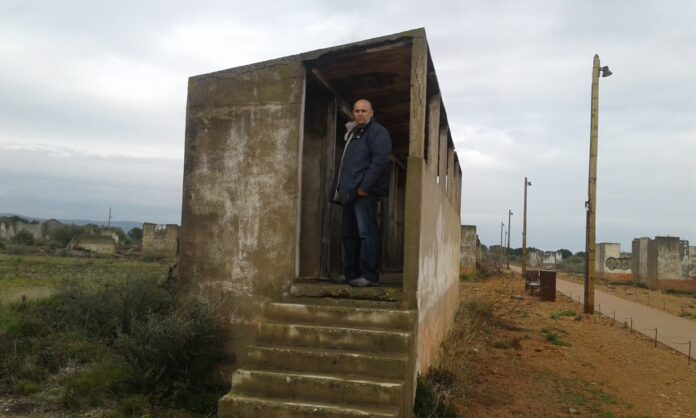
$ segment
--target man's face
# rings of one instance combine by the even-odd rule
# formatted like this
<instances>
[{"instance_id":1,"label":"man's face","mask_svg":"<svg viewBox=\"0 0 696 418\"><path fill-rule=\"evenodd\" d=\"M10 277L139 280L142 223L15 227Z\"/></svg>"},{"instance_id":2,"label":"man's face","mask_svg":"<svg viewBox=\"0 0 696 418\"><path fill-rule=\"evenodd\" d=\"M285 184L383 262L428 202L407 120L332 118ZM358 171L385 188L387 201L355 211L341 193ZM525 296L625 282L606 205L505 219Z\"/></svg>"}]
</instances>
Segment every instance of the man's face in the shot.
<instances>
[{"instance_id":1,"label":"man's face","mask_svg":"<svg viewBox=\"0 0 696 418\"><path fill-rule=\"evenodd\" d=\"M354 105L352 113L354 121L359 125L357 126L363 126L369 122L373 115L373 111L369 102L362 100L358 100Z\"/></svg>"}]
</instances>

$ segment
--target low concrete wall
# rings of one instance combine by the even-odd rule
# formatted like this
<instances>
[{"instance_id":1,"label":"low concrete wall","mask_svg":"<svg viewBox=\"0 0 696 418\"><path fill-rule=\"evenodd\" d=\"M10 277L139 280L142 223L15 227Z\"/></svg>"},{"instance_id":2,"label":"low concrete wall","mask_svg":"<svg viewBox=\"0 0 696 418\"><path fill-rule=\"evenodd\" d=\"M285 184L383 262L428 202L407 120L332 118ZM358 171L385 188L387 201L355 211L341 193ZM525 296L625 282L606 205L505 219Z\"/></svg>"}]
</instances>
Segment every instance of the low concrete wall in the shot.
<instances>
[{"instance_id":1,"label":"low concrete wall","mask_svg":"<svg viewBox=\"0 0 696 418\"><path fill-rule=\"evenodd\" d=\"M86 250L97 254L108 255L112 255L116 253L116 243L110 236L89 236L78 238L74 244L75 248Z\"/></svg>"},{"instance_id":2,"label":"low concrete wall","mask_svg":"<svg viewBox=\"0 0 696 418\"><path fill-rule=\"evenodd\" d=\"M471 274L476 272L477 252L479 250L477 246L477 239L476 226L472 225L461 225L460 261L460 274Z\"/></svg>"}]
</instances>

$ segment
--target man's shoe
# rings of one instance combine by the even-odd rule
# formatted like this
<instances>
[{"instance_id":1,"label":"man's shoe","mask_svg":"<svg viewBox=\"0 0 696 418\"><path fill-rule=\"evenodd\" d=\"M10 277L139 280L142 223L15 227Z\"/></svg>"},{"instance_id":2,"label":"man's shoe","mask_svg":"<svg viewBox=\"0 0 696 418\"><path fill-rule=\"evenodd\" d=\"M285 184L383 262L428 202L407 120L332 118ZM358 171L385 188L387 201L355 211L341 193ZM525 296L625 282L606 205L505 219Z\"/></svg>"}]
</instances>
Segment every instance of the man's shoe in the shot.
<instances>
[{"instance_id":1,"label":"man's shoe","mask_svg":"<svg viewBox=\"0 0 696 418\"><path fill-rule=\"evenodd\" d=\"M376 281L371 281L363 277L360 277L349 281L349 285L356 287L378 287L379 285L380 284Z\"/></svg>"},{"instance_id":2,"label":"man's shoe","mask_svg":"<svg viewBox=\"0 0 696 418\"><path fill-rule=\"evenodd\" d=\"M348 283L348 280L345 275L340 275L339 277L335 277L331 278L332 283L337 284L344 284Z\"/></svg>"}]
</instances>

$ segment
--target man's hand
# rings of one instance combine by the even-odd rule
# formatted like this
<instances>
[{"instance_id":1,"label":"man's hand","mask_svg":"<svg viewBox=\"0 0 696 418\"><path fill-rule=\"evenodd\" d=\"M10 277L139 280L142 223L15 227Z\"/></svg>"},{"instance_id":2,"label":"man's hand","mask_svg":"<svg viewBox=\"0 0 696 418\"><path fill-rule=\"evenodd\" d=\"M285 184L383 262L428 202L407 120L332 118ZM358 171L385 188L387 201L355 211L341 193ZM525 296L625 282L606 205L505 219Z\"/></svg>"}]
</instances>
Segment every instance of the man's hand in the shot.
<instances>
[{"instance_id":1,"label":"man's hand","mask_svg":"<svg viewBox=\"0 0 696 418\"><path fill-rule=\"evenodd\" d=\"M360 188L358 188L357 193L358 196L361 197L368 197L368 193L364 191Z\"/></svg>"}]
</instances>

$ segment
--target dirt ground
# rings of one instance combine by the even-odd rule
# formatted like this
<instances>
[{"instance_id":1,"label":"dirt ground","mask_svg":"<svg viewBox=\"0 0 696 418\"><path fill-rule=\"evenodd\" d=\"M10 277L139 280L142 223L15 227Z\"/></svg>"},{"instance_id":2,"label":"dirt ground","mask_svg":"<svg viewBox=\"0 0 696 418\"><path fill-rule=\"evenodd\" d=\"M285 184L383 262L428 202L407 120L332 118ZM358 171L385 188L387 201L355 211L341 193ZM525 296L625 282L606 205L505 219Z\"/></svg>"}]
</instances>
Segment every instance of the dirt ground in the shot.
<instances>
[{"instance_id":1,"label":"dirt ground","mask_svg":"<svg viewBox=\"0 0 696 418\"><path fill-rule=\"evenodd\" d=\"M498 299L497 312L502 312L498 325L477 332L453 361L456 365L456 387L450 399L463 417L696 417L696 360L689 367L686 357L652 341L606 318L572 314L581 312L581 306L560 294L555 302L543 302L524 293L522 279L507 277L494 277L484 282L464 282L461 287L463 298L475 298L485 294L494 294Z\"/></svg>"},{"instance_id":2,"label":"dirt ground","mask_svg":"<svg viewBox=\"0 0 696 418\"><path fill-rule=\"evenodd\" d=\"M687 294L671 293L659 290L654 290L643 288L633 286L630 281L626 281L625 284L611 284L607 279L597 279L595 288L616 296L682 317L696 321L696 296L692 294ZM558 273L558 277L580 283L583 283L583 277L579 275Z\"/></svg>"}]
</instances>

